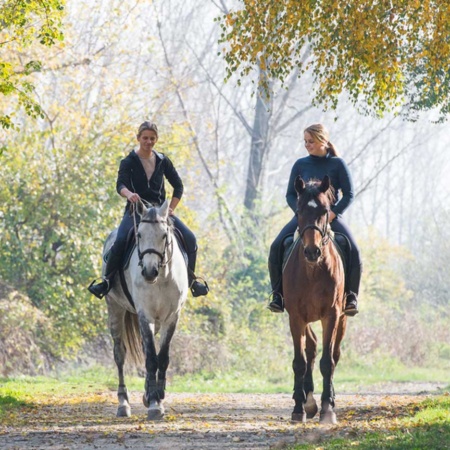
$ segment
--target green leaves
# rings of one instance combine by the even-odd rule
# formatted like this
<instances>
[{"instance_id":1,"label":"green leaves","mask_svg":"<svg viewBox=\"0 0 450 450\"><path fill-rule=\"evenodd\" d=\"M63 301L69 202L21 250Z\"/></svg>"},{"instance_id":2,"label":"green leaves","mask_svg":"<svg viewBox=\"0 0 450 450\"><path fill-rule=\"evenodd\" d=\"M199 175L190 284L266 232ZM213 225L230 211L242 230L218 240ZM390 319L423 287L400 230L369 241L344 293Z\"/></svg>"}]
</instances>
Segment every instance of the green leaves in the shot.
<instances>
[{"instance_id":1,"label":"green leaves","mask_svg":"<svg viewBox=\"0 0 450 450\"><path fill-rule=\"evenodd\" d=\"M28 78L31 73L42 70L42 65L40 61L30 58L27 53L28 49L38 44L49 47L63 40L63 35L61 29L61 21L64 8L64 1L56 0L24 0L18 1L6 0L0 9L0 46L1 50L0 65L0 97L5 96L13 97L24 110L26 114L34 118L42 116L41 108L33 96L34 86ZM15 128L12 119L12 114L3 109L8 107L3 101L0 111L0 127L5 128Z\"/></svg>"}]
</instances>

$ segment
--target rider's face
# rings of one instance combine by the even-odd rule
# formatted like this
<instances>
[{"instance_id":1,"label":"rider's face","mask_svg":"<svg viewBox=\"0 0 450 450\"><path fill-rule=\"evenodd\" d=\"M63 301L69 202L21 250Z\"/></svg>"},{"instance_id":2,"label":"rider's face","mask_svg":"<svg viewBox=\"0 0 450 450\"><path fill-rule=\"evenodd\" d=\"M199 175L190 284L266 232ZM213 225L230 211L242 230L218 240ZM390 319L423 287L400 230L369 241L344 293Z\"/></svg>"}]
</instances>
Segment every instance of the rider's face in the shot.
<instances>
[{"instance_id":1,"label":"rider's face","mask_svg":"<svg viewBox=\"0 0 450 450\"><path fill-rule=\"evenodd\" d=\"M145 151L149 151L152 150L158 139L158 137L154 130L144 130L137 139L140 144L140 148Z\"/></svg>"},{"instance_id":2,"label":"rider's face","mask_svg":"<svg viewBox=\"0 0 450 450\"><path fill-rule=\"evenodd\" d=\"M304 135L305 146L309 154L315 156L325 156L327 152L326 145L318 140L308 132L305 132Z\"/></svg>"}]
</instances>

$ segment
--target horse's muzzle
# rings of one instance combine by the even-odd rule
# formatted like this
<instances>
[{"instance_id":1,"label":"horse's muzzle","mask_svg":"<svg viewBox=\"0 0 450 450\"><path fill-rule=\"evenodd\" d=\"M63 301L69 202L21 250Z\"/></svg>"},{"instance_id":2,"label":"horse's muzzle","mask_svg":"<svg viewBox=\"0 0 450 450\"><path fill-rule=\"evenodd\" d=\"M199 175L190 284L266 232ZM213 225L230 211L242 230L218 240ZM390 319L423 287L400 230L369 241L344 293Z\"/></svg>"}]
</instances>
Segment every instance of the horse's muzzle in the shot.
<instances>
[{"instance_id":1,"label":"horse's muzzle","mask_svg":"<svg viewBox=\"0 0 450 450\"><path fill-rule=\"evenodd\" d=\"M318 247L305 247L304 252L305 258L306 258L308 262L315 263L319 261L322 255L322 250Z\"/></svg>"},{"instance_id":2,"label":"horse's muzzle","mask_svg":"<svg viewBox=\"0 0 450 450\"><path fill-rule=\"evenodd\" d=\"M157 278L159 274L159 272L157 268L152 268L151 270L147 270L147 269L148 268L144 267L141 272L142 275L146 281L152 284L154 284L157 280Z\"/></svg>"}]
</instances>

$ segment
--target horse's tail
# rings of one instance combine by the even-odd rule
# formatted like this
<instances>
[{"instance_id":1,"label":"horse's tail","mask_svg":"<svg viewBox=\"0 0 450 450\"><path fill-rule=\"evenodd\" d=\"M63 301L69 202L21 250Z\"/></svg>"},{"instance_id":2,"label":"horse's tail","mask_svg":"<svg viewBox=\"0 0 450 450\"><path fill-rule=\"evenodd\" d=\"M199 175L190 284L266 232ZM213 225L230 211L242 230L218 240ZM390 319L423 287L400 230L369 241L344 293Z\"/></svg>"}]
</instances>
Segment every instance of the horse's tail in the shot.
<instances>
[{"instance_id":1,"label":"horse's tail","mask_svg":"<svg viewBox=\"0 0 450 450\"><path fill-rule=\"evenodd\" d=\"M123 336L124 344L127 350L127 361L136 367L142 367L144 364L144 357L142 345L142 338L140 332L138 318L137 314L134 314L128 311L127 311L125 315L124 324L124 334Z\"/></svg>"}]
</instances>

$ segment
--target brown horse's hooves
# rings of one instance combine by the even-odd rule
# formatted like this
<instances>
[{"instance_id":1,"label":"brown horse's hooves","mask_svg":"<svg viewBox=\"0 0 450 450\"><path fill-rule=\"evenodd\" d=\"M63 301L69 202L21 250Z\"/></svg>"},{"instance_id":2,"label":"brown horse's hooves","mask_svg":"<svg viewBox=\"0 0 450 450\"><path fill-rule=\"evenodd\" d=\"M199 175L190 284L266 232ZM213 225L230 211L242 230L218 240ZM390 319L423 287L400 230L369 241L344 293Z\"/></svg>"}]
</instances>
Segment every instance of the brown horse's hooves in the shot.
<instances>
[{"instance_id":1,"label":"brown horse's hooves","mask_svg":"<svg viewBox=\"0 0 450 450\"><path fill-rule=\"evenodd\" d=\"M318 411L318 408L317 403L315 400L312 392L307 393L307 400L304 407L307 415L307 419L310 419L314 418Z\"/></svg>"},{"instance_id":2,"label":"brown horse's hooves","mask_svg":"<svg viewBox=\"0 0 450 450\"><path fill-rule=\"evenodd\" d=\"M296 422L306 423L306 417L307 419L306 413L292 413L291 420L291 421Z\"/></svg>"}]
</instances>

